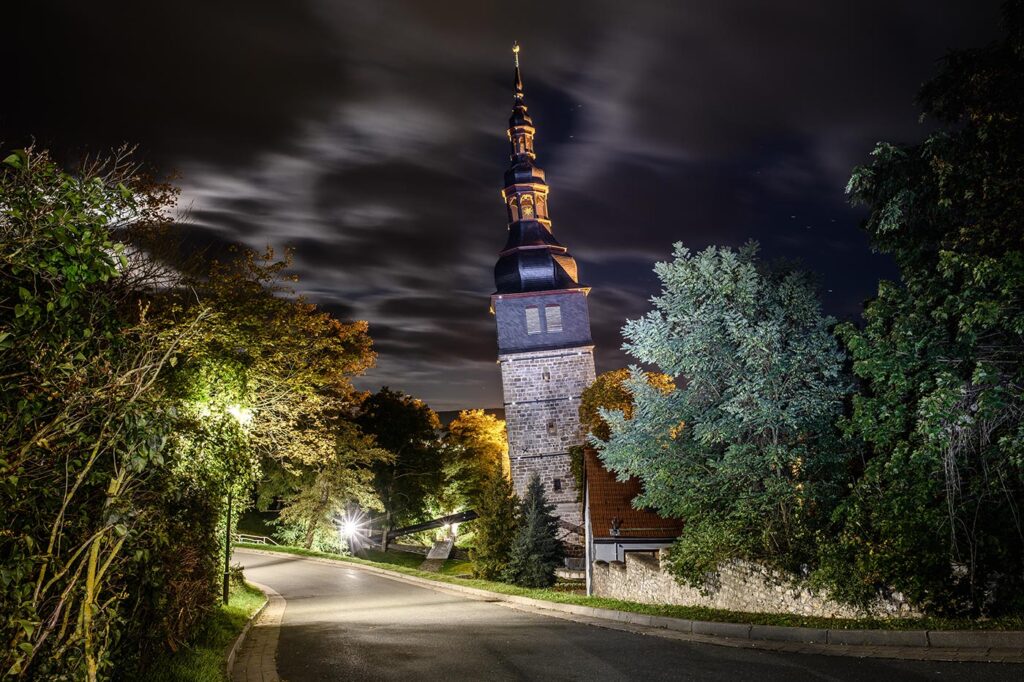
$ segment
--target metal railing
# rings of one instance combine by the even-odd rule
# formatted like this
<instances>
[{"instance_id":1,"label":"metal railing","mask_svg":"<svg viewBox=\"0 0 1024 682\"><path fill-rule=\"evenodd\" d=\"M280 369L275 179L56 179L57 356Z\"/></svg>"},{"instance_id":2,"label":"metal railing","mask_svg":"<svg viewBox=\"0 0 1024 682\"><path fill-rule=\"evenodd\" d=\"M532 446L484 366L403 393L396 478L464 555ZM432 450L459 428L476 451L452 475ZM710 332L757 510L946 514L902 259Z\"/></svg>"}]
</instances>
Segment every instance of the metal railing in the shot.
<instances>
[{"instance_id":1,"label":"metal railing","mask_svg":"<svg viewBox=\"0 0 1024 682\"><path fill-rule=\"evenodd\" d=\"M279 544L271 538L267 536L238 533L233 534L233 540L236 542L241 542L250 544L277 545Z\"/></svg>"}]
</instances>

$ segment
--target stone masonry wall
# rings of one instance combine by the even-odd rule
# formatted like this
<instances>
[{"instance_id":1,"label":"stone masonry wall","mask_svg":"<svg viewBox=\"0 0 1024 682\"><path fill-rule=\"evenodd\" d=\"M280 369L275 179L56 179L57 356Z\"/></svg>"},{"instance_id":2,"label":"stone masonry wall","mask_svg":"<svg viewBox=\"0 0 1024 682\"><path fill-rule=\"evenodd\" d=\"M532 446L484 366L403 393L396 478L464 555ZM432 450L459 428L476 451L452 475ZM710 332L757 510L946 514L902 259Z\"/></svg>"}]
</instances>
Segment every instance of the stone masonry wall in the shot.
<instances>
[{"instance_id":1,"label":"stone masonry wall","mask_svg":"<svg viewBox=\"0 0 1024 682\"><path fill-rule=\"evenodd\" d=\"M579 525L582 521L575 483L571 472L568 448L582 444L585 435L579 421L578 412L582 391L594 381L595 373L592 345L544 351L534 351L500 355L504 401L512 479L517 493L522 495L533 473L537 473L544 484L549 501L556 505L556 514L564 520ZM560 490L555 489L557 479Z\"/></svg>"},{"instance_id":2,"label":"stone masonry wall","mask_svg":"<svg viewBox=\"0 0 1024 682\"><path fill-rule=\"evenodd\" d=\"M795 584L786 576L754 564L736 561L722 566L713 584L702 590L679 584L670 574L662 570L659 559L651 556L627 553L625 562L595 562L592 575L594 594L598 596L645 603L687 605L757 613L785 613L810 616L852 618L870 615L882 617L919 615L898 595L890 600L880 600L866 612L834 601L828 595Z\"/></svg>"}]
</instances>

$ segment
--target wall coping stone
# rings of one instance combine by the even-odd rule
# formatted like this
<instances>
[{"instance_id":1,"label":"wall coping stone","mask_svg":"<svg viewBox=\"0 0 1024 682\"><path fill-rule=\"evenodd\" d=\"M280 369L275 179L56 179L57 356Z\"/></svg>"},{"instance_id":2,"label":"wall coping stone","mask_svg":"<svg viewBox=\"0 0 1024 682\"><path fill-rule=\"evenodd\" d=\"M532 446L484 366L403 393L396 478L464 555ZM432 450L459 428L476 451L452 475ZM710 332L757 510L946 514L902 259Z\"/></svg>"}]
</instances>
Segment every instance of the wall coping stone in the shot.
<instances>
[{"instance_id":1,"label":"wall coping stone","mask_svg":"<svg viewBox=\"0 0 1024 682\"><path fill-rule=\"evenodd\" d=\"M969 630L965 631L837 630L691 620L554 602L514 595L509 595L473 587L423 578L363 564L323 558L288 555L295 559L363 570L388 578L440 591L456 592L490 601L528 606L532 610L557 612L650 628L649 634L657 634L657 630L669 630L694 636L695 640L707 643L762 648L759 643L778 643L770 648L784 650L785 645L798 644L800 652L859 657L955 661L989 661L1024 663L1024 631ZM284 552L246 548L234 550L280 557Z\"/></svg>"}]
</instances>

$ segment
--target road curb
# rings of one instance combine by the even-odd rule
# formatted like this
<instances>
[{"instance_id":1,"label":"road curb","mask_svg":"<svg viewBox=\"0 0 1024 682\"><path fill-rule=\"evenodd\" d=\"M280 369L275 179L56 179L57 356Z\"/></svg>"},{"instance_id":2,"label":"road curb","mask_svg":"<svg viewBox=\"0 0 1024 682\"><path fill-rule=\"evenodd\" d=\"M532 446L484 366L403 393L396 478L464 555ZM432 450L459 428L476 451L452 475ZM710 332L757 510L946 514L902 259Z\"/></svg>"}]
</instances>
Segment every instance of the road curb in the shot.
<instances>
[{"instance_id":1,"label":"road curb","mask_svg":"<svg viewBox=\"0 0 1024 682\"><path fill-rule=\"evenodd\" d=\"M270 595L265 591L264 586L247 581L248 584L263 592L265 599L263 604L248 620L239 634L235 639L226 658L225 665L225 675L227 680L231 680L233 667L238 653L256 619L264 612L270 603Z\"/></svg>"},{"instance_id":2,"label":"road curb","mask_svg":"<svg viewBox=\"0 0 1024 682\"><path fill-rule=\"evenodd\" d=\"M1024 631L911 631L889 630L836 630L691 620L546 601L428 579L353 562L287 554L295 559L352 568L437 591L455 593L477 599L596 626L630 630L637 633L726 646L845 656L918 660L1024 663ZM281 557L285 552L238 548L242 551Z\"/></svg>"}]
</instances>

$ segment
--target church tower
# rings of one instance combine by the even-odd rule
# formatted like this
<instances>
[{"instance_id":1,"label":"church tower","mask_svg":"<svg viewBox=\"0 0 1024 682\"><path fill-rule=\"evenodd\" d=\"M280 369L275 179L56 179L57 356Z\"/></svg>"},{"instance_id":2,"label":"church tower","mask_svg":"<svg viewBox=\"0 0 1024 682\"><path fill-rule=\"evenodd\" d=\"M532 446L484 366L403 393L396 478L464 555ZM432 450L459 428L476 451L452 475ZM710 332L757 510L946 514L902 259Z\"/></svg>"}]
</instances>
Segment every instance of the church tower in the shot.
<instances>
[{"instance_id":1,"label":"church tower","mask_svg":"<svg viewBox=\"0 0 1024 682\"><path fill-rule=\"evenodd\" d=\"M495 266L496 291L491 298L491 308L496 318L499 362L501 369L512 479L517 493L523 494L532 475L537 473L560 519L578 527L582 521L568 448L582 444L585 438L578 416L581 392L596 379L587 300L589 287L579 284L575 260L553 235L548 206L549 191L544 171L535 164L534 138L535 130L526 106L519 64L519 46L513 48L515 58L514 107L509 123L510 165L505 173L502 193L507 213L508 238Z\"/></svg>"}]
</instances>

